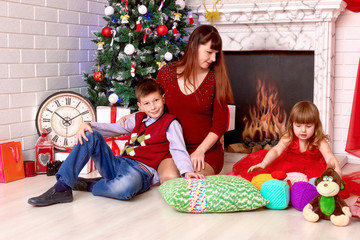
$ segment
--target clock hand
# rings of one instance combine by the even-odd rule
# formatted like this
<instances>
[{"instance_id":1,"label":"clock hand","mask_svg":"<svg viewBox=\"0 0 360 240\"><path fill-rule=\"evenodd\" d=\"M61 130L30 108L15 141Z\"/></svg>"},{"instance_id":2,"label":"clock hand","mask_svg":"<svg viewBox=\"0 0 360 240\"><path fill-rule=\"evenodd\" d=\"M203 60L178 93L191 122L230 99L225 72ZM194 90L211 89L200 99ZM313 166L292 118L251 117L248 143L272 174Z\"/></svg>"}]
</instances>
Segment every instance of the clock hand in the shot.
<instances>
[{"instance_id":1,"label":"clock hand","mask_svg":"<svg viewBox=\"0 0 360 240\"><path fill-rule=\"evenodd\" d=\"M89 112L87 111L89 110L85 111L77 115L69 120L70 121L76 118L81 115L82 115L87 112Z\"/></svg>"},{"instance_id":2,"label":"clock hand","mask_svg":"<svg viewBox=\"0 0 360 240\"><path fill-rule=\"evenodd\" d=\"M60 115L56 112L53 112L57 115L63 120L67 123L69 123L69 121L65 119Z\"/></svg>"}]
</instances>

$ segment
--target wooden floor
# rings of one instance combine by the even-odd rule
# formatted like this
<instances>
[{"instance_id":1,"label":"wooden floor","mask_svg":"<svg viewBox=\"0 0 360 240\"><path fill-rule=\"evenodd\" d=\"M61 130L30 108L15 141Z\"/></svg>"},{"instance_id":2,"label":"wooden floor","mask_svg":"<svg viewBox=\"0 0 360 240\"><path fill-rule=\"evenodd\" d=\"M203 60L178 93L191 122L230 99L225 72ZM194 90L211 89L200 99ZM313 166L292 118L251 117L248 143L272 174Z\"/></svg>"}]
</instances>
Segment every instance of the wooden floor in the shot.
<instances>
[{"instance_id":1,"label":"wooden floor","mask_svg":"<svg viewBox=\"0 0 360 240\"><path fill-rule=\"evenodd\" d=\"M292 207L285 210L272 210L265 208L247 212L209 214L190 214L177 212L168 206L162 198L156 185L149 191L136 197L129 201L124 201L94 196L90 193L82 192L74 192L74 199L72 203L61 204L45 207L33 207L26 202L28 198L41 194L55 183L55 177L49 177L42 175L0 185L0 239L12 240L21 239L134 239L178 239L195 240L204 239L208 240L215 239L292 239L324 239L328 240L335 239L360 239L360 219L353 218L347 227L335 227L328 221L322 220L317 223L307 222L303 217L301 212ZM227 162L222 173L226 173L230 171L234 161L240 159L240 155L226 153ZM347 165L343 169L344 173L360 170L360 165ZM346 201L351 204L355 201L356 197L352 197ZM97 173L82 176L96 176Z\"/></svg>"}]
</instances>

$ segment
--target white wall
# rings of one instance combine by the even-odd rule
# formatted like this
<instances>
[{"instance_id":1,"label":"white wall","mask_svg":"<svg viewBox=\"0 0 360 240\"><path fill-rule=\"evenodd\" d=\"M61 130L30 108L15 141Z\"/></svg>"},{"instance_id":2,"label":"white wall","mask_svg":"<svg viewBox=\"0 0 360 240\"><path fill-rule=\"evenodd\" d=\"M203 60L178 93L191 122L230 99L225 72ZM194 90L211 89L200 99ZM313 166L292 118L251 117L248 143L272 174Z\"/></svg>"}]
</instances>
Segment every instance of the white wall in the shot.
<instances>
[{"instance_id":1,"label":"white wall","mask_svg":"<svg viewBox=\"0 0 360 240\"><path fill-rule=\"evenodd\" d=\"M21 141L23 149L24 160L35 160L34 146L38 137L34 121L39 104L48 96L56 91L69 89L86 95L86 84L82 78L82 72L89 72L93 65L93 55L96 45L89 40L94 38L91 30L101 30L103 26L104 7L108 1L101 0L1 0L0 6L0 142L12 140Z\"/></svg>"},{"instance_id":2,"label":"white wall","mask_svg":"<svg viewBox=\"0 0 360 240\"><path fill-rule=\"evenodd\" d=\"M333 151L338 154L347 155L349 162L360 163L360 159L352 155L345 152L346 143L353 99L359 61L360 59L360 13L356 13L346 10L339 17L336 22L336 39L335 62L335 87L334 130L334 144Z\"/></svg>"}]
</instances>

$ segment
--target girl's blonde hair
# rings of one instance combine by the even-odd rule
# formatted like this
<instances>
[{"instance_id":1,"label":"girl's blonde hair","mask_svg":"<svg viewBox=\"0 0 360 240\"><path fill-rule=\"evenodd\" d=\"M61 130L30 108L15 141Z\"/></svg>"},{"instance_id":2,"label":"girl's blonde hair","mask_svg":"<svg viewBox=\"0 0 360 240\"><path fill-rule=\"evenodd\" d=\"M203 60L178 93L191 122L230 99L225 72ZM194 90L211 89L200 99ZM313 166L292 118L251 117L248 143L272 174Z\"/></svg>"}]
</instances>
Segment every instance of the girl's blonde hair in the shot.
<instances>
[{"instance_id":1,"label":"girl's blonde hair","mask_svg":"<svg viewBox=\"0 0 360 240\"><path fill-rule=\"evenodd\" d=\"M323 140L328 140L328 136L323 133L322 126L319 115L319 112L315 104L309 101L302 101L295 104L292 109L289 118L287 125L287 130L286 135L288 136L290 141L292 141L294 134L293 127L293 123L304 124L315 124L314 134L309 140L309 150L313 149L315 146L319 147L320 142Z\"/></svg>"},{"instance_id":2,"label":"girl's blonde hair","mask_svg":"<svg viewBox=\"0 0 360 240\"><path fill-rule=\"evenodd\" d=\"M184 77L185 85L195 86L196 76L196 71L198 63L198 49L200 44L205 44L211 40L211 49L219 51L216 55L216 62L214 62L210 65L210 69L214 69L216 76L216 97L220 104L224 104L233 103L233 94L231 88L230 83L225 64L224 56L222 50L222 40L216 28L210 25L201 25L195 29L190 36L183 56L176 62L172 64L176 67L183 67L183 71L177 75L180 77Z\"/></svg>"}]
</instances>

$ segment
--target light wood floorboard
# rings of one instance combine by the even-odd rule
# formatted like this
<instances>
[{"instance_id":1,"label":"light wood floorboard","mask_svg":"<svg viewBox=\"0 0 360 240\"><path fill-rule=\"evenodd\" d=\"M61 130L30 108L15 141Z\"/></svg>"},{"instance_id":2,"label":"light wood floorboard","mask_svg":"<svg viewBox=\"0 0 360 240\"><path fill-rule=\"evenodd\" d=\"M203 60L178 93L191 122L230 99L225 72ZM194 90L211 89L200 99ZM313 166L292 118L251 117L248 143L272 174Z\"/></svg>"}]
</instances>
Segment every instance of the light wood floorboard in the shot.
<instances>
[{"instance_id":1,"label":"light wood floorboard","mask_svg":"<svg viewBox=\"0 0 360 240\"><path fill-rule=\"evenodd\" d=\"M0 239L12 240L21 239L146 239L204 239L208 240L215 239L292 239L359 239L360 233L360 224L358 219L352 218L350 224L345 227L334 227L330 221L322 220L316 223L307 222L303 217L301 212L292 207L282 210L272 210L265 208L247 212L200 214L191 214L177 212L167 205L158 191L158 186L153 186L150 191L142 194L129 201L123 201L107 198L94 196L90 193L84 192L73 192L74 199L72 203L61 204L45 207L33 207L27 203L27 199L41 194L55 184L55 178L42 175L0 185ZM230 172L235 159L239 161L240 155L226 153L227 158L234 160L227 161L222 173ZM343 169L344 173L360 170L360 165L346 164ZM90 177L98 176L96 172L81 176ZM352 197L346 201L351 204L355 201L356 197Z\"/></svg>"}]
</instances>

